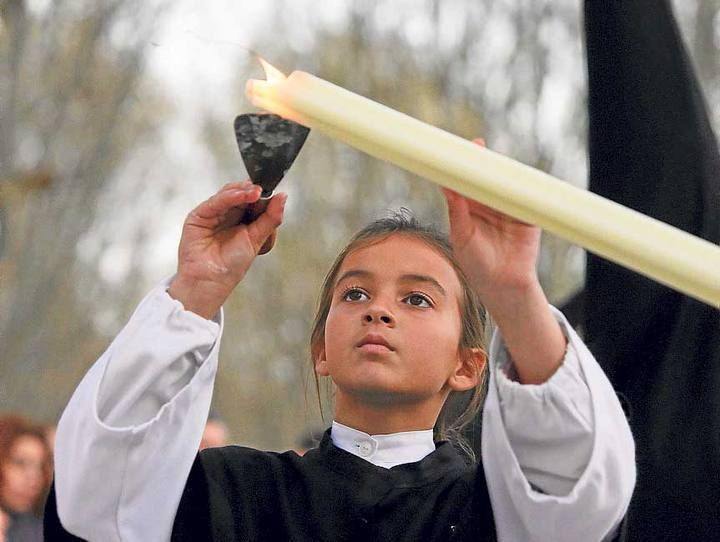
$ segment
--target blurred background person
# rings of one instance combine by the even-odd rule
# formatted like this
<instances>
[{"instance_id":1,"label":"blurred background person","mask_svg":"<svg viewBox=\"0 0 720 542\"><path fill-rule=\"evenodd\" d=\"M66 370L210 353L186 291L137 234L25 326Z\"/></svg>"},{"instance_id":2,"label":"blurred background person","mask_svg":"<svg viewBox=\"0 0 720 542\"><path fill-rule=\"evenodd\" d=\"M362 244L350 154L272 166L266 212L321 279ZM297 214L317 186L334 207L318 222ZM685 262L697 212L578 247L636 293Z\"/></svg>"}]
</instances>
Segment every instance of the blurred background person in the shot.
<instances>
[{"instance_id":1,"label":"blurred background person","mask_svg":"<svg viewBox=\"0 0 720 542\"><path fill-rule=\"evenodd\" d=\"M215 413L211 412L209 415L202 437L199 449L202 450L207 448L222 447L228 445L229 441L229 431L224 421Z\"/></svg>"},{"instance_id":2,"label":"blurred background person","mask_svg":"<svg viewBox=\"0 0 720 542\"><path fill-rule=\"evenodd\" d=\"M42 509L51 478L51 453L42 428L19 416L0 417L0 510L6 517L0 519L0 526L5 523L4 541L9 542L34 542L43 540L42 527Z\"/></svg>"}]
</instances>

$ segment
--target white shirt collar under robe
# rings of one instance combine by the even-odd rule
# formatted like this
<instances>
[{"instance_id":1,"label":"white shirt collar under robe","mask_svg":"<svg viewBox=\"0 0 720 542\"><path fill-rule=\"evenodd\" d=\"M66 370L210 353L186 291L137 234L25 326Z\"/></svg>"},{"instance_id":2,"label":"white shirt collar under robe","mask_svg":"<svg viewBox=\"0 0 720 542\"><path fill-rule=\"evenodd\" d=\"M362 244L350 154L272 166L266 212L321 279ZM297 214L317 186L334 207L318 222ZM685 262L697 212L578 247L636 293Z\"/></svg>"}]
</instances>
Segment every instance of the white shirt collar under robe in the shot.
<instances>
[{"instance_id":1,"label":"white shirt collar under robe","mask_svg":"<svg viewBox=\"0 0 720 542\"><path fill-rule=\"evenodd\" d=\"M386 468L391 468L398 465L419 461L435 450L435 446L432 429L419 431L413 431L379 435L371 435L344 425L334 421L332 425L331 436L332 441L335 446L354 455L366 460L375 465Z\"/></svg>"}]
</instances>

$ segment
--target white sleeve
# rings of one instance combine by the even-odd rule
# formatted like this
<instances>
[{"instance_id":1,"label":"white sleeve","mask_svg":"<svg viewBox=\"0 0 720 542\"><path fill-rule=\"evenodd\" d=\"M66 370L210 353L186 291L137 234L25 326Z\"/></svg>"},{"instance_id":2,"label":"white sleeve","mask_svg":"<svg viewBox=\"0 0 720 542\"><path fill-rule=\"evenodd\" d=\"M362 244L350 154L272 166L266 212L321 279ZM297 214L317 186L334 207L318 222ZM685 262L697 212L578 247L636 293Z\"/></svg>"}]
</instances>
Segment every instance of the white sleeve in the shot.
<instances>
[{"instance_id":1,"label":"white sleeve","mask_svg":"<svg viewBox=\"0 0 720 542\"><path fill-rule=\"evenodd\" d=\"M58 424L55 457L55 480L58 514L64 529L90 541L112 541L169 540L175 515L189 471L195 458L209 409L217 366L222 320L210 321L188 311L166 293L166 283L151 292L141 303L125 327L85 376L71 398Z\"/></svg>"},{"instance_id":2,"label":"white sleeve","mask_svg":"<svg viewBox=\"0 0 720 542\"><path fill-rule=\"evenodd\" d=\"M510 364L501 336L496 332L490 347L490 383L483 413L482 456L499 542L518 541L601 541L612 535L627 510L636 479L634 442L626 419L612 386L592 355L559 311L553 310L568 340L568 349L562 367L543 385L522 385L511 380L505 373Z\"/></svg>"}]
</instances>

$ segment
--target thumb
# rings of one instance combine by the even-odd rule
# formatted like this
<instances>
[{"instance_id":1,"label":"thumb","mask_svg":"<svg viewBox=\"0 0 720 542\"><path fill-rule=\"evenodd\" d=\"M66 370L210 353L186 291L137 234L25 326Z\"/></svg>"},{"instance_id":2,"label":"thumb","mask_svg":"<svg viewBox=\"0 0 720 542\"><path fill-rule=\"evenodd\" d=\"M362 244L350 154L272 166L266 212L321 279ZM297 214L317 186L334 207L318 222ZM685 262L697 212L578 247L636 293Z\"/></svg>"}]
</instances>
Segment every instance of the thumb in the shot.
<instances>
[{"instance_id":1,"label":"thumb","mask_svg":"<svg viewBox=\"0 0 720 542\"><path fill-rule=\"evenodd\" d=\"M274 244L276 230L283 221L284 209L287 198L287 193L279 193L272 197L265 211L255 220L247 226L247 231L249 239L257 254L263 254L269 251Z\"/></svg>"},{"instance_id":2,"label":"thumb","mask_svg":"<svg viewBox=\"0 0 720 542\"><path fill-rule=\"evenodd\" d=\"M452 190L445 188L441 188L447 202L450 231L450 239L454 247L462 247L472 237L474 230L474 222L471 215L470 201L460 194ZM471 140L477 145L485 147L485 140L480 137Z\"/></svg>"},{"instance_id":3,"label":"thumb","mask_svg":"<svg viewBox=\"0 0 720 542\"><path fill-rule=\"evenodd\" d=\"M473 230L473 223L470 212L470 208L468 200L460 194L449 189L443 188L442 191L447 202L451 241L455 245L462 245L471 237Z\"/></svg>"}]
</instances>

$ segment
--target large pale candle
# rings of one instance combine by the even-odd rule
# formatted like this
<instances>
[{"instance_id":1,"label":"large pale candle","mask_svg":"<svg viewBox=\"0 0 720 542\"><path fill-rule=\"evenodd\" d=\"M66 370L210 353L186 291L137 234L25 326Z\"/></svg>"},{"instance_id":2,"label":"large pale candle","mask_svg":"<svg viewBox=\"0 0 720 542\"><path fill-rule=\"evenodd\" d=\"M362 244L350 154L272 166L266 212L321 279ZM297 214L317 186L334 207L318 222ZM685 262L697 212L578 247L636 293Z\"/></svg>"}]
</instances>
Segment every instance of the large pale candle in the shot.
<instances>
[{"instance_id":1,"label":"large pale candle","mask_svg":"<svg viewBox=\"0 0 720 542\"><path fill-rule=\"evenodd\" d=\"M295 121L478 201L523 221L534 224L590 251L716 307L720 307L720 247L592 193L578 188L535 169L363 97L302 71L295 71L287 77L267 63L263 63L269 79L248 81L246 93L255 106Z\"/></svg>"}]
</instances>

